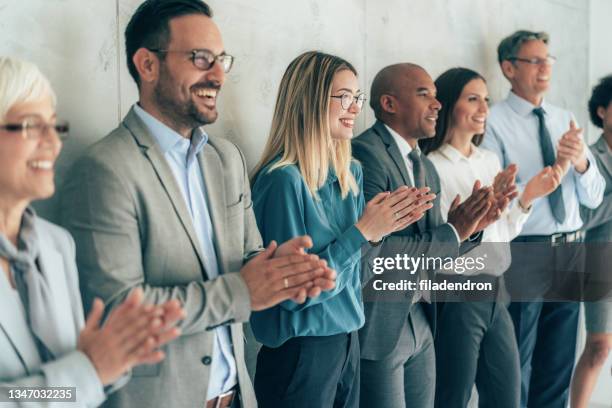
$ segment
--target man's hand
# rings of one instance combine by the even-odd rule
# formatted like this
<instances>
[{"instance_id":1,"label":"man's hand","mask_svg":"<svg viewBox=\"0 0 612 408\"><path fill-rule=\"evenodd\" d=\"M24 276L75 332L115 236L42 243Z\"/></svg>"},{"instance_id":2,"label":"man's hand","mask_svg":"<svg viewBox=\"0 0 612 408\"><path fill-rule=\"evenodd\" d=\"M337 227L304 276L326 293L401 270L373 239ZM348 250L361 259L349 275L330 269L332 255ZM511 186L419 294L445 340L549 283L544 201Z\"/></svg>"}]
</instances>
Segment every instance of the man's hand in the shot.
<instances>
[{"instance_id":1,"label":"man's hand","mask_svg":"<svg viewBox=\"0 0 612 408\"><path fill-rule=\"evenodd\" d=\"M105 323L100 325L104 309L102 301L97 297L94 301L92 309L79 336L77 349L84 353L92 363L102 384L107 385L111 384L127 371L137 365L158 363L165 357L163 352L157 349L162 345L174 339L180 335L180 330L173 326L186 315L176 300L167 302L163 305L157 306L142 303L143 297L142 289L137 288L132 290L124 302L116 308L111 311Z\"/></svg>"},{"instance_id":2,"label":"man's hand","mask_svg":"<svg viewBox=\"0 0 612 408\"><path fill-rule=\"evenodd\" d=\"M318 256L305 254L281 255L274 257L278 245L273 240L267 248L244 265L240 271L249 290L252 310L263 310L290 299L298 303L303 303L309 294L332 289L335 285L335 271L329 272L325 261L318 258ZM300 251L300 244L292 243L283 248L281 252L288 252L292 249ZM318 288L311 292L314 287Z\"/></svg>"},{"instance_id":3,"label":"man's hand","mask_svg":"<svg viewBox=\"0 0 612 408\"><path fill-rule=\"evenodd\" d=\"M312 239L307 235L296 237L291 239L278 246L274 253L273 258L279 258L285 256L307 254L306 250L313 247ZM336 272L328 266L325 260L322 259L324 271L323 275L313 281L314 286L308 289L307 296L311 298L316 297L320 294L322 290L328 290L333 288L336 275Z\"/></svg>"},{"instance_id":4,"label":"man's hand","mask_svg":"<svg viewBox=\"0 0 612 408\"><path fill-rule=\"evenodd\" d=\"M543 169L535 176L530 179L525 188L519 200L522 207L526 209L530 207L533 201L538 198L545 196L553 192L560 184L564 175L564 171L558 163L552 166L548 166Z\"/></svg>"},{"instance_id":5,"label":"man's hand","mask_svg":"<svg viewBox=\"0 0 612 408\"><path fill-rule=\"evenodd\" d=\"M451 205L448 215L448 223L452 225L456 230L462 242L475 232L478 225L481 220L488 212L494 199L493 192L491 187L481 187L480 181L477 180L474 185L472 194L464 202L460 204L460 195L456 196Z\"/></svg>"},{"instance_id":6,"label":"man's hand","mask_svg":"<svg viewBox=\"0 0 612 408\"><path fill-rule=\"evenodd\" d=\"M563 168L565 173L569 170L569 164L573 165L577 172L581 174L585 172L588 168L588 161L586 155L586 148L582 136L582 129L576 128L576 123L572 120L570 123L570 128L562 137L559 142L557 150L557 157L556 164Z\"/></svg>"}]
</instances>

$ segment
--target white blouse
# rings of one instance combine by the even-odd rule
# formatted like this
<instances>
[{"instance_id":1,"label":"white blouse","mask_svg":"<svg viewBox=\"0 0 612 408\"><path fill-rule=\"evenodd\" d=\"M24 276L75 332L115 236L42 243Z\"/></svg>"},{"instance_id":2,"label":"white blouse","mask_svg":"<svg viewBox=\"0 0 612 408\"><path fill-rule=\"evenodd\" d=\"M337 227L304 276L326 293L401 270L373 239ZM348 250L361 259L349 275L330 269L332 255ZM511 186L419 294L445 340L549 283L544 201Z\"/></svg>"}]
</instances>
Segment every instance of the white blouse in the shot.
<instances>
[{"instance_id":1,"label":"white blouse","mask_svg":"<svg viewBox=\"0 0 612 408\"><path fill-rule=\"evenodd\" d=\"M445 144L439 149L428 154L428 158L432 161L439 175L441 186L441 208L442 216L446 218L452 202L458 193L462 202L470 196L475 181L479 179L483 186L491 186L495 177L502 169L499 159L493 152L472 145L472 151L469 157L465 156L450 144ZM484 257L485 270L466 272L465 275L473 275L483 273L500 277L510 266L511 258L509 242L519 234L530 213L524 212L515 200L496 222L488 226L483 232L481 244L462 256L474 258L479 257ZM440 272L454 274L453 270Z\"/></svg>"}]
</instances>

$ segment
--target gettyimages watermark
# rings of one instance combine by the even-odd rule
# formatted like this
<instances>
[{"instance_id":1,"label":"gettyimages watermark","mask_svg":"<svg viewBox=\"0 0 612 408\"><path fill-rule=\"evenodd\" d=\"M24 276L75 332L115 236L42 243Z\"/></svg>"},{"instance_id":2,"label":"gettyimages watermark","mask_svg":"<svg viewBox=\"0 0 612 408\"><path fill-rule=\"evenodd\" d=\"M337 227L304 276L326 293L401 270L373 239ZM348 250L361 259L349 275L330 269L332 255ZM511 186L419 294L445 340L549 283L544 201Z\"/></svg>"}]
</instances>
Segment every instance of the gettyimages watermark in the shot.
<instances>
[{"instance_id":1,"label":"gettyimages watermark","mask_svg":"<svg viewBox=\"0 0 612 408\"><path fill-rule=\"evenodd\" d=\"M473 246L459 255L455 246L443 243L431 244L427 254L394 253L382 245L381 249L367 251L362 259L363 297L365 302L383 301L387 302L400 301L405 302L409 298L425 298L432 301L456 302L475 301L591 301L612 302L612 243L585 243L577 242L558 244L546 242L515 242L511 243L483 243Z\"/></svg>"}]
</instances>

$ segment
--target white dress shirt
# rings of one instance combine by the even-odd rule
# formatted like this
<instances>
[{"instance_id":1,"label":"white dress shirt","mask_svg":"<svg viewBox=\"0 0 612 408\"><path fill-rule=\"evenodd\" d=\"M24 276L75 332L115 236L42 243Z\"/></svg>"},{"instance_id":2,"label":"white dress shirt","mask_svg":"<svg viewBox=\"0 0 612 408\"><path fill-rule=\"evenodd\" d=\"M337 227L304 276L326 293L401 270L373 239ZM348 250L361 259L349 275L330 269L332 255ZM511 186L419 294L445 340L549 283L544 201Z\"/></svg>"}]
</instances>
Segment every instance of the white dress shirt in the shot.
<instances>
[{"instance_id":1,"label":"white dress shirt","mask_svg":"<svg viewBox=\"0 0 612 408\"><path fill-rule=\"evenodd\" d=\"M441 206L442 216L446 217L451 204L458 193L463 201L471 195L473 186L476 180L480 180L482 186L492 186L495 177L502 169L499 159L493 152L472 145L472 151L469 157L465 156L450 144L444 144L437 150L429 153L428 157L434 165L440 177L441 187ZM483 273L496 276L502 275L510 265L511 259L509 242L519 234L530 213L522 210L516 200L504 213L498 221L488 226L483 232L481 244L463 256L474 258L482 256L485 260L485 271L472 271L471 275ZM454 274L454 271L440 272ZM466 276L471 273L466 271Z\"/></svg>"}]
</instances>

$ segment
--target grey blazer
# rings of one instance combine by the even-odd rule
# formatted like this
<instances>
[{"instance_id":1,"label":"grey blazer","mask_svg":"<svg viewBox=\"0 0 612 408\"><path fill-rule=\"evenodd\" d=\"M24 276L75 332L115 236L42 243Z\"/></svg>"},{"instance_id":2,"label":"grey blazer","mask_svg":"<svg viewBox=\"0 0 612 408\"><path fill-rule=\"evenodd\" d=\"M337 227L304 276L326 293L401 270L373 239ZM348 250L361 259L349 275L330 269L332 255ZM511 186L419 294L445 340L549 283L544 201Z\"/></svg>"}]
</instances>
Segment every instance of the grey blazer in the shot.
<instances>
[{"instance_id":1,"label":"grey blazer","mask_svg":"<svg viewBox=\"0 0 612 408\"><path fill-rule=\"evenodd\" d=\"M77 402L69 402L52 406L79 407L95 407L101 404L105 398L103 387L91 362L84 354L76 350L78 336L84 324L84 319L75 260L75 249L74 242L68 233L61 228L39 218L36 218L34 227L40 241L39 269L42 274L49 276L48 282L56 307L63 317L64 353L52 361L43 364L33 336L29 328L24 311L17 293L10 285L4 273L0 267L0 395L4 399L8 397L5 387L76 387ZM49 406L48 403L39 403L29 402L22 406L31 407ZM16 403L3 402L1 406L21 406Z\"/></svg>"},{"instance_id":2,"label":"grey blazer","mask_svg":"<svg viewBox=\"0 0 612 408\"><path fill-rule=\"evenodd\" d=\"M172 172L160 149L139 117L131 109L118 128L93 146L76 162L62 191L61 220L74 236L78 249L77 260L85 306L90 305L93 297L98 296L114 305L123 300L132 287L143 287L146 301L159 303L172 299L180 300L188 315L180 325L182 336L165 347L166 357L160 364L134 368L132 380L122 389L110 397L105 406L121 407L193 407L205 405L210 372L215 326L230 325L243 407L256 407L254 392L245 366L243 324L250 318L250 298L246 284L238 272L246 259L261 249L261 239L251 207L250 190L245 161L239 149L228 141L212 137L198 156L207 192L207 202L213 224L215 247L220 265L220 277L209 281L203 265L203 257L188 210Z\"/></svg>"},{"instance_id":3,"label":"grey blazer","mask_svg":"<svg viewBox=\"0 0 612 408\"><path fill-rule=\"evenodd\" d=\"M599 169L606 182L603 201L600 206L594 209L590 209L584 206L580 208L582 220L584 221L583 229L587 230L586 239L587 242L612 242L612 155L603 136L601 136L595 144L589 146L594 156Z\"/></svg>"},{"instance_id":4,"label":"grey blazer","mask_svg":"<svg viewBox=\"0 0 612 408\"><path fill-rule=\"evenodd\" d=\"M423 255L427 256L454 257L459 255L460 246L455 233L450 225L444 222L440 212L440 181L434 166L428 158L422 157L426 172L426 184L437 196L433 203L434 205L420 221L386 238L375 255L379 257L394 257L398 254L406 254L417 257ZM362 163L363 171L363 186L365 198L368 201L382 191L393 191L403 185L412 186L401 153L391 135L381 121L377 121L373 126L354 139L352 144L353 156ZM407 324L407 318L412 304L413 292L408 292L402 299L389 299L386 292L371 293L366 286L364 290L365 306L365 325L359 332L362 358L373 360L384 359L395 349L403 323ZM372 256L363 256L362 261L362 280L367 283L372 277ZM425 311L433 333L435 333L435 307L431 304L425 304ZM418 276L403 273L401 278L414 280Z\"/></svg>"}]
</instances>

